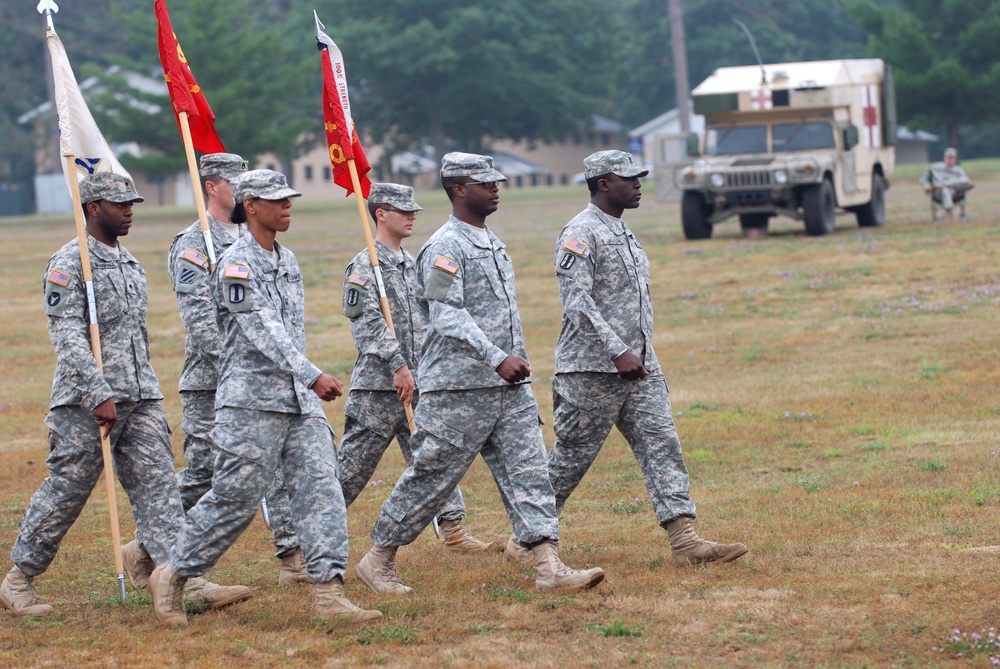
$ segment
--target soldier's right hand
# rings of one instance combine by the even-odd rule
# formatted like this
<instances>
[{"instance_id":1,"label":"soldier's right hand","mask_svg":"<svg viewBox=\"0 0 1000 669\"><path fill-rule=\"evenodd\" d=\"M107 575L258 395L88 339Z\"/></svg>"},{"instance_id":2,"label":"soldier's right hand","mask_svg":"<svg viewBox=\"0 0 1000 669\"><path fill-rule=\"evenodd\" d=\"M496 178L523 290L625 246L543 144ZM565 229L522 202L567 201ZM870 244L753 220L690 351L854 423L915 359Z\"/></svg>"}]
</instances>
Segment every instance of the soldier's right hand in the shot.
<instances>
[{"instance_id":1,"label":"soldier's right hand","mask_svg":"<svg viewBox=\"0 0 1000 669\"><path fill-rule=\"evenodd\" d=\"M405 404L410 404L412 401L415 385L411 372L405 364L394 372L393 385L401 401Z\"/></svg>"},{"instance_id":2,"label":"soldier's right hand","mask_svg":"<svg viewBox=\"0 0 1000 669\"><path fill-rule=\"evenodd\" d=\"M92 411L96 423L101 429L101 438L108 437L116 422L117 418L117 409L113 396L100 404Z\"/></svg>"},{"instance_id":3,"label":"soldier's right hand","mask_svg":"<svg viewBox=\"0 0 1000 669\"><path fill-rule=\"evenodd\" d=\"M339 397L343 394L343 386L337 379L330 375L324 373L319 376L313 384L312 389L322 401L331 401Z\"/></svg>"},{"instance_id":4,"label":"soldier's right hand","mask_svg":"<svg viewBox=\"0 0 1000 669\"><path fill-rule=\"evenodd\" d=\"M531 371L530 364L525 360L515 356L509 356L496 368L496 372L507 382L513 384L522 381L531 375Z\"/></svg>"},{"instance_id":5,"label":"soldier's right hand","mask_svg":"<svg viewBox=\"0 0 1000 669\"><path fill-rule=\"evenodd\" d=\"M639 357L629 350L614 359L614 364L620 377L625 380L633 381L641 379L648 376L649 372L644 367Z\"/></svg>"}]
</instances>

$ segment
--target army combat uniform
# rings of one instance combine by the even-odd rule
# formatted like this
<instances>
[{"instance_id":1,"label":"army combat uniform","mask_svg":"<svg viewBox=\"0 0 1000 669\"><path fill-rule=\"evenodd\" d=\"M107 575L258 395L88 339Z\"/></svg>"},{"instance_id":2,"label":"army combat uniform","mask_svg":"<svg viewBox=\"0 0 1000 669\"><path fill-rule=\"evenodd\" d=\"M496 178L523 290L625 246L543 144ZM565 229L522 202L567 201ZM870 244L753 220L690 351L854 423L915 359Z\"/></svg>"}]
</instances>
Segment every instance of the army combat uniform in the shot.
<instances>
[{"instance_id":1,"label":"army combat uniform","mask_svg":"<svg viewBox=\"0 0 1000 669\"><path fill-rule=\"evenodd\" d=\"M211 289L210 264L204 236L199 223L195 222L175 237L168 253L168 270L177 299L180 317L185 329L185 358L179 384L185 436L183 451L187 467L176 474L185 511L189 510L211 488L216 452L211 439L211 432L215 424L216 392L221 341ZM292 527L287 490L281 477L277 475L265 496L269 512L269 526L274 537L275 555L280 558L298 550L298 541ZM235 241L219 222L208 213L209 228L217 258ZM240 236L247 234L243 225L238 227Z\"/></svg>"},{"instance_id":2,"label":"army combat uniform","mask_svg":"<svg viewBox=\"0 0 1000 669\"><path fill-rule=\"evenodd\" d=\"M920 181L921 186L934 186L933 198L943 206L949 212L953 209L956 200L961 200L971 187L971 183L963 168L959 165L948 166L943 162L937 162L928 167L921 176Z\"/></svg>"},{"instance_id":3,"label":"army combat uniform","mask_svg":"<svg viewBox=\"0 0 1000 669\"><path fill-rule=\"evenodd\" d=\"M416 429L412 437L413 463L402 475L382 510L371 535L377 546L400 546L414 541L480 453L490 467L518 538L525 543L558 538L558 523L547 473L537 405L530 389L530 378L519 384L509 384L494 371L509 355L527 359L515 292L513 266L504 244L486 229L487 241L482 241L467 224L453 217L427 241L417 258L417 302L430 324L422 346L418 379L421 397L416 413Z\"/></svg>"},{"instance_id":4,"label":"army combat uniform","mask_svg":"<svg viewBox=\"0 0 1000 669\"><path fill-rule=\"evenodd\" d=\"M211 490L190 510L178 534L171 561L174 572L184 577L198 576L213 566L251 522L261 497L278 471L282 472L289 492L292 522L304 553L309 578L321 584L343 575L347 560L347 525L342 493L338 480L333 435L317 396L310 388L322 372L305 357L303 277L293 253L276 242L277 267L252 235L244 234L225 252L211 279L213 296L217 306L221 337L219 376L216 398L216 424L211 436L218 451Z\"/></svg>"},{"instance_id":5,"label":"army combat uniform","mask_svg":"<svg viewBox=\"0 0 1000 669\"><path fill-rule=\"evenodd\" d=\"M559 510L593 463L612 426L616 425L631 446L639 464L658 520L662 525L679 516L695 517L695 506L689 495L689 480L672 417L667 386L652 345L653 316L649 290L649 261L638 241L622 220L611 216L591 204L565 226L555 247L555 269L564 313L557 348L553 390L555 443L549 455L549 471ZM637 382L619 378L613 360L627 350L635 353L650 374Z\"/></svg>"},{"instance_id":6,"label":"army combat uniform","mask_svg":"<svg viewBox=\"0 0 1000 669\"><path fill-rule=\"evenodd\" d=\"M350 506L370 479L387 447L395 437L408 466L413 462L410 446L410 431L405 410L393 386L393 373L405 364L416 376L418 351L427 326L426 313L417 307L415 296L415 259L403 249L398 255L376 240L376 247L386 293L394 323L395 337L391 333L382 313L368 250L356 255L345 271L344 314L350 319L352 334L358 354L345 407L345 429L340 450L340 476L346 504ZM465 517L465 506L457 486L448 496L439 518L456 520ZM415 393L413 404L417 404Z\"/></svg>"},{"instance_id":7,"label":"army combat uniform","mask_svg":"<svg viewBox=\"0 0 1000 669\"><path fill-rule=\"evenodd\" d=\"M48 328L57 359L48 416L50 451L47 461L49 475L34 495L21 523L11 557L16 566L31 577L44 572L54 558L64 536L83 509L104 467L100 433L91 411L109 398L114 398L118 416L110 435L116 473L129 499L137 528L137 538L158 565L168 561L170 548L183 514L173 467L174 458L157 378L150 363L146 318L148 299L146 276L136 259L120 244L115 250L87 235L104 371L100 372L91 349L86 289L82 274L78 240L73 240L61 248L49 261L43 281Z\"/></svg>"}]
</instances>

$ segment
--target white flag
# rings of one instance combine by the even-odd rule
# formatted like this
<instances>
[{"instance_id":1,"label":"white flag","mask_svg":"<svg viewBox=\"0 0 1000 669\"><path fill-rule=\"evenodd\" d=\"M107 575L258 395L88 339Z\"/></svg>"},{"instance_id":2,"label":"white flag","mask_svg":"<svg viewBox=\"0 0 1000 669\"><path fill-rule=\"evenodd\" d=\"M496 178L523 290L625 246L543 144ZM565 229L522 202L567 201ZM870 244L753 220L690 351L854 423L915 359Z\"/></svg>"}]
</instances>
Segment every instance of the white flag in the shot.
<instances>
[{"instance_id":1,"label":"white flag","mask_svg":"<svg viewBox=\"0 0 1000 669\"><path fill-rule=\"evenodd\" d=\"M119 162L97 125L85 101L68 60L63 44L53 29L47 29L47 40L52 64L55 102L59 128L59 137L61 156L74 156L76 168L75 173L68 171L66 160L62 161L68 187L72 190L70 179L75 178L77 183L86 176L98 172L111 172L122 175L132 181L131 176Z\"/></svg>"}]
</instances>

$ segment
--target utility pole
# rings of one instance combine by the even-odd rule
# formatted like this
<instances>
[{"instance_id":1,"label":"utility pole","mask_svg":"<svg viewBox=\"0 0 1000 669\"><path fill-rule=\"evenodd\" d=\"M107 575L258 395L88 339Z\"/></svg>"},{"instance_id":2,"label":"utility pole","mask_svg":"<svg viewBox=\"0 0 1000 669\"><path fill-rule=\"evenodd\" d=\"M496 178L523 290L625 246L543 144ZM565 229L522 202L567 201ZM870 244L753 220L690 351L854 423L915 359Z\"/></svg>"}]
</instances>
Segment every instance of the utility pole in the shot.
<instances>
[{"instance_id":1,"label":"utility pole","mask_svg":"<svg viewBox=\"0 0 1000 669\"><path fill-rule=\"evenodd\" d=\"M671 32L672 54L674 69L675 93L679 115L681 132L686 134L690 132L690 91L686 51L686 39L683 19L682 0L668 0L668 13Z\"/></svg>"}]
</instances>

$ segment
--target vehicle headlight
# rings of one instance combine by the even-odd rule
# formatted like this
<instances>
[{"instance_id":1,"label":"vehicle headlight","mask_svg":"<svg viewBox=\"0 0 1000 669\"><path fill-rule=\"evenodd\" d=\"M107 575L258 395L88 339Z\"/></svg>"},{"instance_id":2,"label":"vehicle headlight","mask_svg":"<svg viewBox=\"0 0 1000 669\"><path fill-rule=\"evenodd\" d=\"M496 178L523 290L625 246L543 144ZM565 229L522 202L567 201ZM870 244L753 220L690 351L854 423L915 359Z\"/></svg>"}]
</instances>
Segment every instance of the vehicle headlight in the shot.
<instances>
[{"instance_id":1,"label":"vehicle headlight","mask_svg":"<svg viewBox=\"0 0 1000 669\"><path fill-rule=\"evenodd\" d=\"M722 188L725 184L725 179L723 175L718 173L713 173L710 177L710 184L716 188Z\"/></svg>"},{"instance_id":2,"label":"vehicle headlight","mask_svg":"<svg viewBox=\"0 0 1000 669\"><path fill-rule=\"evenodd\" d=\"M787 172L783 169L779 169L774 172L774 179L777 184L786 184L788 181L788 177Z\"/></svg>"}]
</instances>

